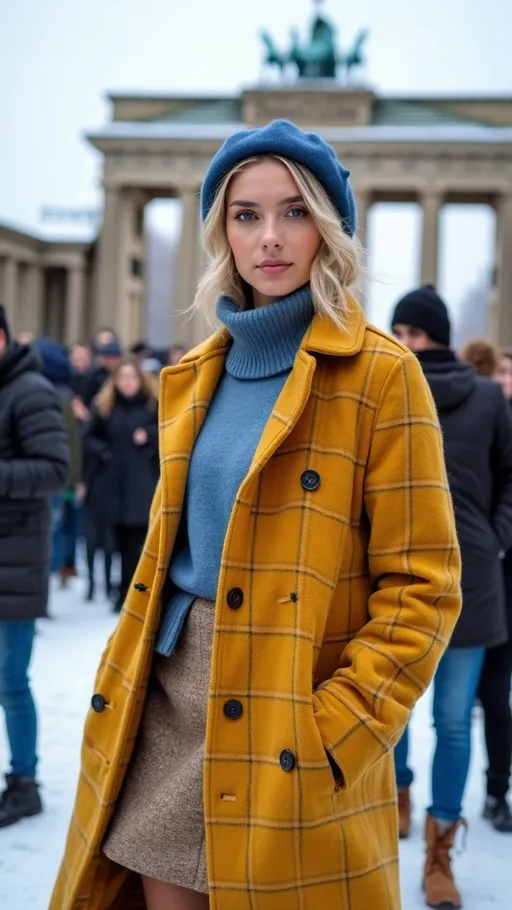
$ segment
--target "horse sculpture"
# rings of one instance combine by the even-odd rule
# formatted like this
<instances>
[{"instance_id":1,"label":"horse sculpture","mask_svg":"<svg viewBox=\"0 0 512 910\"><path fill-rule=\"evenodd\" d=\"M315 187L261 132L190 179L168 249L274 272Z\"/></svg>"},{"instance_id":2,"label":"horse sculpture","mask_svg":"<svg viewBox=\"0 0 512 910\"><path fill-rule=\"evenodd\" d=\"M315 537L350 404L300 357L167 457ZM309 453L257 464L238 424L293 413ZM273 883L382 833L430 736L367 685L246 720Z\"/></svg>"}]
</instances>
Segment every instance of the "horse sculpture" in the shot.
<instances>
[{"instance_id":1,"label":"horse sculpture","mask_svg":"<svg viewBox=\"0 0 512 910\"><path fill-rule=\"evenodd\" d=\"M347 82L350 82L350 77L353 70L364 65L365 61L362 53L363 47L367 40L369 35L369 30L365 29L359 32L350 51L345 56L341 55L338 59L339 63L345 68L346 72Z\"/></svg>"},{"instance_id":2,"label":"horse sculpture","mask_svg":"<svg viewBox=\"0 0 512 910\"><path fill-rule=\"evenodd\" d=\"M291 41L288 51L280 51L272 37L267 31L261 31L261 37L266 49L265 64L278 67L282 75L289 64L295 64L299 77L303 79L336 78L337 72L340 68L346 72L346 80L349 81L352 71L364 63L362 52L363 46L369 34L368 30L364 30L359 33L351 49L345 54L336 51L334 27L319 14L313 21L309 41L305 43L300 42L299 33L295 28L291 32Z\"/></svg>"}]
</instances>

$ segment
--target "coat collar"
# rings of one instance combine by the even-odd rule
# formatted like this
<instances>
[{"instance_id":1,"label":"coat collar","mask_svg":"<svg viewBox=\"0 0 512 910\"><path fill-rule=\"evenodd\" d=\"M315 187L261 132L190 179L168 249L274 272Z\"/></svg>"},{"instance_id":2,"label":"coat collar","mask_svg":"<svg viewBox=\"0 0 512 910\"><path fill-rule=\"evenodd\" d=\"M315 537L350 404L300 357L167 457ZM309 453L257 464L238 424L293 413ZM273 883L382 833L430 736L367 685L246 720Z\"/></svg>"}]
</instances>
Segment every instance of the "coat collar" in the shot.
<instances>
[{"instance_id":1,"label":"coat collar","mask_svg":"<svg viewBox=\"0 0 512 910\"><path fill-rule=\"evenodd\" d=\"M345 328L342 330L326 317L315 314L311 324L302 341L299 349L309 353L315 353L333 356L352 356L359 353L363 345L366 326L366 319L360 304L348 293L348 310L345 320ZM181 366L193 366L200 359L219 353L227 351L231 338L230 334L225 327L210 336L207 340L190 351L181 361Z\"/></svg>"}]
</instances>

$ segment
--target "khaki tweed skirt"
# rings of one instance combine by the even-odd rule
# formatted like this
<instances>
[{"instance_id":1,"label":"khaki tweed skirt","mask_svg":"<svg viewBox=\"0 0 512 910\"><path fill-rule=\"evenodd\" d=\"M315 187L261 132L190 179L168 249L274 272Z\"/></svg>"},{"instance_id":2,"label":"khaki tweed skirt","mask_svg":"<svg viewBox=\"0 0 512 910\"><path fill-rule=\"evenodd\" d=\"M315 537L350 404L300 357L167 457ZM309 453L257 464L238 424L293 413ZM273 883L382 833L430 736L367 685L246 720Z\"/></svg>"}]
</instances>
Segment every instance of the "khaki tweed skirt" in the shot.
<instances>
[{"instance_id":1,"label":"khaki tweed skirt","mask_svg":"<svg viewBox=\"0 0 512 910\"><path fill-rule=\"evenodd\" d=\"M136 745L110 826L103 843L103 851L109 859L139 874L205 893L209 892L206 867L203 803L203 762L215 604L198 598L193 604L180 640L174 652L169 658L156 654Z\"/></svg>"}]
</instances>

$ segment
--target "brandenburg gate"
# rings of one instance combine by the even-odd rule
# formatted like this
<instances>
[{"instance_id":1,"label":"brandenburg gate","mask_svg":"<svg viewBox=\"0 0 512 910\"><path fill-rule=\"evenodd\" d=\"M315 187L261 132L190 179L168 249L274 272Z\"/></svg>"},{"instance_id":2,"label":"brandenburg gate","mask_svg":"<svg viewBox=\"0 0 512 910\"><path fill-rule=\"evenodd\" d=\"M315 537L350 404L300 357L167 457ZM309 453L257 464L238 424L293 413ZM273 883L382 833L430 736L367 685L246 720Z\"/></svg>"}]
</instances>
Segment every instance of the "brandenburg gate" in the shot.
<instances>
[{"instance_id":1,"label":"brandenburg gate","mask_svg":"<svg viewBox=\"0 0 512 910\"><path fill-rule=\"evenodd\" d=\"M202 259L199 242L199 189L210 160L225 138L244 126L258 126L280 116L317 131L335 148L340 159L352 171L351 180L357 199L360 238L364 245L368 213L377 202L417 202L422 208L421 282L436 283L438 272L439 225L442 206L449 203L485 203L496 212L495 291L490 333L498 340L512 345L512 99L432 98L428 99L382 98L367 90L352 90L322 81L288 86L256 87L245 91L238 97L112 96L112 123L88 137L104 157L104 216L98 247L93 323L111 322L126 340L138 336L144 307L143 288L134 286L133 264L143 251L143 207L155 197L177 197L182 205L182 223L172 318L172 336L191 344L203 338L206 325L182 315L191 304Z\"/></svg>"},{"instance_id":2,"label":"brandenburg gate","mask_svg":"<svg viewBox=\"0 0 512 910\"><path fill-rule=\"evenodd\" d=\"M297 72L292 81L263 83L229 96L136 95L110 94L111 120L104 127L88 134L88 141L101 153L104 195L102 225L96 242L89 248L68 244L53 245L0 228L0 292L14 321L24 311L30 323L69 343L105 324L113 325L126 344L146 334L144 207L155 198L177 198L181 204L182 218L173 294L169 288L169 331L162 344L178 340L192 346L209 332L202 316L188 314L203 261L200 245L199 190L209 162L223 141L240 128L260 126L275 118L285 118L321 134L334 147L340 159L352 171L351 180L357 200L360 239L366 244L368 214L375 203L419 203L422 214L420 281L436 284L438 271L440 213L446 203L485 204L494 209L496 227L493 298L489 316L489 336L512 347L512 97L382 97L367 87L354 87L352 74L364 61L362 51L368 32L362 31L346 54L337 49L334 28L320 13L313 19L309 41L302 45L295 34L290 49L283 53L268 34L263 34L267 65L278 67L286 77L292 66ZM28 289L22 306L18 297L23 287ZM43 291L52 287L52 306Z\"/></svg>"}]
</instances>

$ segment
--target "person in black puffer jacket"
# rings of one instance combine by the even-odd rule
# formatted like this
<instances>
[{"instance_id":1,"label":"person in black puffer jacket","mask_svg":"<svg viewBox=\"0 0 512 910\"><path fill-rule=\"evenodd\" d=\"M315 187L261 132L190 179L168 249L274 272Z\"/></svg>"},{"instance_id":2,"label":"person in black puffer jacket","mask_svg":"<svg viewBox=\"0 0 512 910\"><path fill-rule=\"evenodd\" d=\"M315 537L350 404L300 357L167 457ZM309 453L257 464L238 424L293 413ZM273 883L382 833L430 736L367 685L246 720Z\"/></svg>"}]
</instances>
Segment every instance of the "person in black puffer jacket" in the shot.
<instances>
[{"instance_id":1,"label":"person in black puffer jacket","mask_svg":"<svg viewBox=\"0 0 512 910\"><path fill-rule=\"evenodd\" d=\"M450 348L450 324L446 306L432 286L424 286L407 295L398 303L393 316L392 327L394 335L417 355L434 398L443 432L448 479L453 500L462 560L462 611L450 643L439 665L434 684L434 721L437 743L432 772L433 800L427 816L427 856L424 885L428 905L461 907L461 899L446 859L461 821L461 806L470 760L471 715L487 650L502 646L508 638L503 575L503 558L512 545L512 415L501 389L495 381L477 375L469 364L460 362ZM409 788L413 778L407 762L407 730L394 751L399 801L401 834L407 835L410 817ZM504 795L499 800L488 794L483 814L492 820L511 816ZM425 490L425 510L433 492Z\"/></svg>"},{"instance_id":2,"label":"person in black puffer jacket","mask_svg":"<svg viewBox=\"0 0 512 910\"><path fill-rule=\"evenodd\" d=\"M69 463L69 446L58 396L51 384L42 375L38 357L30 347L11 342L4 310L0 305L0 703L5 710L12 758L12 773L7 776L7 787L0 799L0 828L42 811L35 778L37 762L36 749L37 726L35 708L27 676L34 637L36 618L47 616L51 525L48 498L64 489L67 482Z\"/></svg>"},{"instance_id":3,"label":"person in black puffer jacket","mask_svg":"<svg viewBox=\"0 0 512 910\"><path fill-rule=\"evenodd\" d=\"M124 355L112 376L95 400L93 416L84 440L86 504L96 503L96 508L88 509L89 521L98 521L112 527L121 557L121 580L116 609L121 609L146 536L149 508L159 476L158 437L158 383L155 378L142 372L135 355Z\"/></svg>"}]
</instances>

